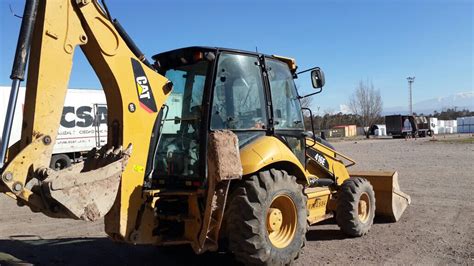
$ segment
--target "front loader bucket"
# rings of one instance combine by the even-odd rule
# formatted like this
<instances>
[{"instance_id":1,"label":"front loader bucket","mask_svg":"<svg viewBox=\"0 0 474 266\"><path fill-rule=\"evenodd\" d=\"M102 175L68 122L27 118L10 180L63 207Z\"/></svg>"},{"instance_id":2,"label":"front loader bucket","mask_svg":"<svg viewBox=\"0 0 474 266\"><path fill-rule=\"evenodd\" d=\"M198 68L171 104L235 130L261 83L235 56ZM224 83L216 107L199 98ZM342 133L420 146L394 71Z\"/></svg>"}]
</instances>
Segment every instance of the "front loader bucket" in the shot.
<instances>
[{"instance_id":1,"label":"front loader bucket","mask_svg":"<svg viewBox=\"0 0 474 266\"><path fill-rule=\"evenodd\" d=\"M372 185L375 193L376 203L376 215L384 218L390 221L394 222L398 221L407 207L411 202L410 196L402 192L400 189L398 181L398 172L389 172L367 171L361 171L359 172L351 172L349 173L351 177L359 177L366 178Z\"/></svg>"}]
</instances>

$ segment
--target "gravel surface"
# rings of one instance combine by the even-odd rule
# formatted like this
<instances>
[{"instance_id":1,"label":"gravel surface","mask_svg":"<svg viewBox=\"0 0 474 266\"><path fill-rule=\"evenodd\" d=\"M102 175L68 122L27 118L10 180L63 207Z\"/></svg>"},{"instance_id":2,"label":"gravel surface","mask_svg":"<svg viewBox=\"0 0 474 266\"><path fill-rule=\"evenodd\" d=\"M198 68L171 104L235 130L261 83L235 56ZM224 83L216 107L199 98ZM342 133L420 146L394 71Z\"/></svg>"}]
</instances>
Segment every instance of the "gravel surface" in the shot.
<instances>
[{"instance_id":1,"label":"gravel surface","mask_svg":"<svg viewBox=\"0 0 474 266\"><path fill-rule=\"evenodd\" d=\"M402 191L410 195L413 201L398 223L385 223L376 221L368 235L358 238L350 238L341 233L332 219L312 227L307 234L307 244L296 264L301 265L326 264L461 264L474 265L474 206L473 202L474 174L474 145L472 141L458 141L467 137L455 135L445 138L438 136L436 142L429 139L408 140L398 139L349 140L334 142L336 149L359 162L353 169L362 170L399 170L399 180ZM197 256L188 248L172 248L160 249L148 246L135 246L115 243L109 240L103 232L103 222L90 223L61 219L51 219L41 214L31 213L27 207L18 208L14 201L0 194L0 258L14 258L40 265L82 265L86 264L103 265L126 265L185 264L189 265L220 264L234 264L230 255L214 253Z\"/></svg>"}]
</instances>

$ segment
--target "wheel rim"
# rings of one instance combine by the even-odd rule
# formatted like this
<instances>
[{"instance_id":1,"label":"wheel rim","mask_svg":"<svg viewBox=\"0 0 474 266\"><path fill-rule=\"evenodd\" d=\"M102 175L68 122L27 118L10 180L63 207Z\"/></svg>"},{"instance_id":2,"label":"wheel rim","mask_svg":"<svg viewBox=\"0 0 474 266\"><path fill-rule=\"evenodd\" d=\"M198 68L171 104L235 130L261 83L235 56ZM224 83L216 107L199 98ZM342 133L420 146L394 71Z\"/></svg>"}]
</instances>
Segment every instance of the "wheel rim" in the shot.
<instances>
[{"instance_id":1,"label":"wheel rim","mask_svg":"<svg viewBox=\"0 0 474 266\"><path fill-rule=\"evenodd\" d=\"M267 230L270 241L275 247L280 248L284 248L290 244L294 237L296 229L297 220L296 207L292 199L285 195L277 195L273 200L267 212Z\"/></svg>"},{"instance_id":2,"label":"wheel rim","mask_svg":"<svg viewBox=\"0 0 474 266\"><path fill-rule=\"evenodd\" d=\"M369 199L369 195L365 192L363 192L360 197L358 205L358 214L359 220L363 223L367 222L369 218L370 203Z\"/></svg>"},{"instance_id":3,"label":"wheel rim","mask_svg":"<svg viewBox=\"0 0 474 266\"><path fill-rule=\"evenodd\" d=\"M66 164L67 163L63 160L57 160L55 163L55 170L61 170L65 168Z\"/></svg>"}]
</instances>

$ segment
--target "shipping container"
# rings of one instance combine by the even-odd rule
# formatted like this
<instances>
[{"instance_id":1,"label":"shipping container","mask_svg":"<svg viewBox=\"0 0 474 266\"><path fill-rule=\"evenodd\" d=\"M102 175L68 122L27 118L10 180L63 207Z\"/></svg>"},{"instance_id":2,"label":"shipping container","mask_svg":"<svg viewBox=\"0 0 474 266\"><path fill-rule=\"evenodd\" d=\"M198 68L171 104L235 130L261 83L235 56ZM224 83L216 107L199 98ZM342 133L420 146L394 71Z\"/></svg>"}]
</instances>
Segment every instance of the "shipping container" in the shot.
<instances>
[{"instance_id":1,"label":"shipping container","mask_svg":"<svg viewBox=\"0 0 474 266\"><path fill-rule=\"evenodd\" d=\"M88 89L68 89L66 96L55 145L54 145L51 163L51 168L60 169L70 166L72 162L77 162L82 160L85 153L93 148L98 148L106 144L107 140L107 109L105 95L102 90ZM25 94L25 87L20 87L19 96L17 101L9 145L10 146L17 142L21 137L21 128L23 117L23 109ZM10 87L0 87L0 131L3 131L4 122L8 105L8 101L10 92Z\"/></svg>"},{"instance_id":2,"label":"shipping container","mask_svg":"<svg viewBox=\"0 0 474 266\"><path fill-rule=\"evenodd\" d=\"M341 126L336 126L332 128L335 129L341 129L343 130L343 134L342 132L343 137L352 137L357 135L357 129L356 125L339 125Z\"/></svg>"}]
</instances>

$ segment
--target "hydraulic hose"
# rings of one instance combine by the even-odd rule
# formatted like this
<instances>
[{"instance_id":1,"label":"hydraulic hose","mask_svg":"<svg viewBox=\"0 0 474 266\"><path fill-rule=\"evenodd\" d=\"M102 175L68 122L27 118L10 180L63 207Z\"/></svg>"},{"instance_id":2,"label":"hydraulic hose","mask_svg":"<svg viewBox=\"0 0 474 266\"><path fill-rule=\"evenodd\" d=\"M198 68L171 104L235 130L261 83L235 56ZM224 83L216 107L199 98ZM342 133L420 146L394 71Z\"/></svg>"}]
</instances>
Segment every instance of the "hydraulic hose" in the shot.
<instances>
[{"instance_id":1,"label":"hydraulic hose","mask_svg":"<svg viewBox=\"0 0 474 266\"><path fill-rule=\"evenodd\" d=\"M27 61L29 54L38 7L39 0L26 0L25 6L18 40L13 65L10 77L12 79L12 83L8 106L3 129L2 136L2 140L0 150L0 169L3 169L5 161L6 154L8 147L16 105L20 84L24 79Z\"/></svg>"}]
</instances>

